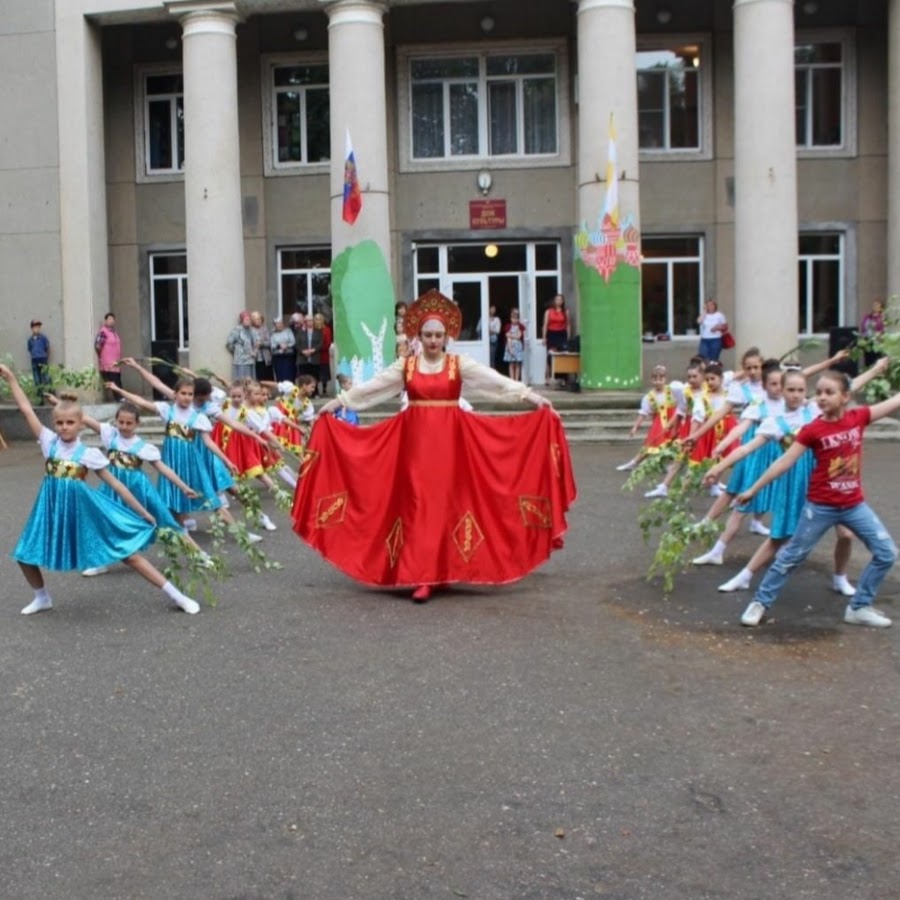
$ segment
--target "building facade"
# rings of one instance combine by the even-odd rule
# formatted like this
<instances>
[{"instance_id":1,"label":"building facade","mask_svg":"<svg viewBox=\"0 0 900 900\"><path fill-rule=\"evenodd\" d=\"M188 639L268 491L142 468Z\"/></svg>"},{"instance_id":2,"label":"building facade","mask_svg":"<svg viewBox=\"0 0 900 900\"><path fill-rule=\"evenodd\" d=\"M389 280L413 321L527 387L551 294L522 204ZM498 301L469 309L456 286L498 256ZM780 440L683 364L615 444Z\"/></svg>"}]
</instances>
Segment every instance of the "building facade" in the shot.
<instances>
[{"instance_id":1,"label":"building facade","mask_svg":"<svg viewBox=\"0 0 900 900\"><path fill-rule=\"evenodd\" d=\"M576 233L596 229L609 185L610 122L614 122L617 201L640 239L643 364L681 363L697 345L696 319L706 297L716 297L740 342L779 356L805 338L857 323L873 299L900 290L900 270L889 249L900 233L900 0L442 0L4 0L0 26L4 135L0 148L0 261L1 349L24 366L28 320L41 317L58 361L77 368L93 363L92 337L107 309L117 313L127 352L226 369L225 337L241 309L260 309L269 317L332 309L332 262L346 248L370 241L382 253L397 300L409 300L435 286L461 303L465 321L461 349L488 360L488 307L521 309L530 337L527 378L542 381L541 319L551 297L561 291L577 317ZM351 135L364 207L353 226L341 218L347 135Z\"/></svg>"}]
</instances>

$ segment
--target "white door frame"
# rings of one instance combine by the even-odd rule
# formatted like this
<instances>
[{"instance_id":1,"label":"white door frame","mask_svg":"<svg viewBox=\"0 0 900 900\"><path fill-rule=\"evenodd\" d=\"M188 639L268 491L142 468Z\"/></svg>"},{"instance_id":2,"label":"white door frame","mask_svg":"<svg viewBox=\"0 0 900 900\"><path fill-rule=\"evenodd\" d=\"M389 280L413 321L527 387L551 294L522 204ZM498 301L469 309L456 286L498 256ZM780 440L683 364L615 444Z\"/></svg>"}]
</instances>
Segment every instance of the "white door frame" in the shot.
<instances>
[{"instance_id":1,"label":"white door frame","mask_svg":"<svg viewBox=\"0 0 900 900\"><path fill-rule=\"evenodd\" d=\"M488 274L453 274L447 276L442 291L447 297L454 298L453 284L478 284L480 288L480 297L481 335L480 339L467 341L461 340L454 341L452 348L454 352L471 356L475 361L490 366L490 349L488 329Z\"/></svg>"}]
</instances>

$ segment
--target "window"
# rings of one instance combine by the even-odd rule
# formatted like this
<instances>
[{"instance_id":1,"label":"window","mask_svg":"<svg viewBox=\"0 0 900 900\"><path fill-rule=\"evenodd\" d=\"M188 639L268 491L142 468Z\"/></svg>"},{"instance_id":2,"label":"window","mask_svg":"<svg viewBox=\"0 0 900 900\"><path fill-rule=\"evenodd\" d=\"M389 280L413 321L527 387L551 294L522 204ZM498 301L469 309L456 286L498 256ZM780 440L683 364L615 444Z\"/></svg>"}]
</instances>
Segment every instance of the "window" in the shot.
<instances>
[{"instance_id":1,"label":"window","mask_svg":"<svg viewBox=\"0 0 900 900\"><path fill-rule=\"evenodd\" d=\"M839 41L803 44L795 47L795 98L797 145L801 148L841 148L845 143L843 115L844 99L844 45Z\"/></svg>"},{"instance_id":2,"label":"window","mask_svg":"<svg viewBox=\"0 0 900 900\"><path fill-rule=\"evenodd\" d=\"M843 279L843 235L832 233L808 233L799 235L799 335L806 335L827 333L830 328L841 326L844 322Z\"/></svg>"},{"instance_id":3,"label":"window","mask_svg":"<svg viewBox=\"0 0 900 900\"><path fill-rule=\"evenodd\" d=\"M703 239L699 236L670 236L646 237L642 239L642 269L641 276L643 332L646 336L664 334L671 336L684 336L696 333L698 316L702 311L703 291Z\"/></svg>"},{"instance_id":4,"label":"window","mask_svg":"<svg viewBox=\"0 0 900 900\"><path fill-rule=\"evenodd\" d=\"M636 55L639 127L639 146L641 150L662 151L699 151L701 147L701 62L704 54L701 43L689 43L678 46L640 49Z\"/></svg>"},{"instance_id":5,"label":"window","mask_svg":"<svg viewBox=\"0 0 900 900\"><path fill-rule=\"evenodd\" d=\"M530 158L538 156L556 157L560 151L558 115L558 59L555 51L494 54L475 53L457 56L413 57L409 59L410 155L413 160L430 160L490 157Z\"/></svg>"},{"instance_id":6,"label":"window","mask_svg":"<svg viewBox=\"0 0 900 900\"><path fill-rule=\"evenodd\" d=\"M172 354L171 361L176 362L175 351L188 350L189 342L188 319L188 290L186 253L150 254L151 310L151 340L155 346L153 355Z\"/></svg>"},{"instance_id":7,"label":"window","mask_svg":"<svg viewBox=\"0 0 900 900\"><path fill-rule=\"evenodd\" d=\"M272 167L279 168L305 166L328 163L330 159L330 126L329 71L326 63L294 64L271 64L267 65L267 82L270 93L269 97L271 130L270 134Z\"/></svg>"},{"instance_id":8,"label":"window","mask_svg":"<svg viewBox=\"0 0 900 900\"><path fill-rule=\"evenodd\" d=\"M179 173L184 170L184 133L183 78L180 72L157 73L148 72L143 74L144 98L144 129L145 171L147 175Z\"/></svg>"},{"instance_id":9,"label":"window","mask_svg":"<svg viewBox=\"0 0 900 900\"><path fill-rule=\"evenodd\" d=\"M330 279L331 250L328 246L308 248L283 248L278 251L279 307L286 323L294 313L309 315L321 312L329 322L332 318Z\"/></svg>"}]
</instances>

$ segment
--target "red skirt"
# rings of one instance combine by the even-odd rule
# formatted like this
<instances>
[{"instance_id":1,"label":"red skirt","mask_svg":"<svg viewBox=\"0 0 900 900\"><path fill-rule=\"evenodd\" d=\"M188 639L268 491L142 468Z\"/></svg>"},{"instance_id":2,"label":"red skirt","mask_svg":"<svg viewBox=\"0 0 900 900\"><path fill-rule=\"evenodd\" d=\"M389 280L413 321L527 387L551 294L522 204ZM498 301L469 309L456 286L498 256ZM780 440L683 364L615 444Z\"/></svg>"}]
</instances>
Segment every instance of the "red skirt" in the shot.
<instances>
[{"instance_id":1,"label":"red skirt","mask_svg":"<svg viewBox=\"0 0 900 900\"><path fill-rule=\"evenodd\" d=\"M285 419L272 423L270 430L282 447L294 454L298 455L302 452L305 441L304 440L303 432L297 422L291 419Z\"/></svg>"},{"instance_id":2,"label":"red skirt","mask_svg":"<svg viewBox=\"0 0 900 900\"><path fill-rule=\"evenodd\" d=\"M734 415L727 415L713 428L706 432L694 446L690 455L690 462L696 464L712 458L712 452L721 439L737 424Z\"/></svg>"},{"instance_id":3,"label":"red skirt","mask_svg":"<svg viewBox=\"0 0 900 900\"><path fill-rule=\"evenodd\" d=\"M375 426L358 428L328 415L317 420L304 455L292 513L295 533L344 573L368 585L401 586L453 583L501 584L518 580L539 566L558 548L567 529L566 512L577 495L568 447L560 419L548 409L508 416L490 416L464 412L455 405L413 407Z\"/></svg>"},{"instance_id":4,"label":"red skirt","mask_svg":"<svg viewBox=\"0 0 900 900\"><path fill-rule=\"evenodd\" d=\"M670 420L664 420L661 415L657 413L653 418L650 429L643 445L645 450L652 451L670 442L673 439L674 431L670 430L667 431L667 427Z\"/></svg>"},{"instance_id":5,"label":"red skirt","mask_svg":"<svg viewBox=\"0 0 900 900\"><path fill-rule=\"evenodd\" d=\"M217 422L213 432L213 438L222 449L227 458L234 463L238 470L238 474L243 477L256 477L265 471L264 455L265 449L256 441L244 434L237 432L225 425L220 430L221 422Z\"/></svg>"}]
</instances>

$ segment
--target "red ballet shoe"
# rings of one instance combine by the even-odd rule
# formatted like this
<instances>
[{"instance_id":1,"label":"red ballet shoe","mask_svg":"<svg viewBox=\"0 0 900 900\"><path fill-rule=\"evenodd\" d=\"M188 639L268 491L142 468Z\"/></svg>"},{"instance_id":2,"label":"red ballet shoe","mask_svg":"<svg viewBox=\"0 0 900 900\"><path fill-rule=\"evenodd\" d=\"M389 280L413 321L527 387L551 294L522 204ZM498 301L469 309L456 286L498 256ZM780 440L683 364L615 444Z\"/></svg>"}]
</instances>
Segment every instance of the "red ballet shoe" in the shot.
<instances>
[{"instance_id":1,"label":"red ballet shoe","mask_svg":"<svg viewBox=\"0 0 900 900\"><path fill-rule=\"evenodd\" d=\"M421 585L412 593L412 601L416 603L425 603L430 599L432 592L432 587L429 585Z\"/></svg>"}]
</instances>

